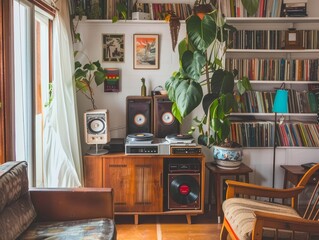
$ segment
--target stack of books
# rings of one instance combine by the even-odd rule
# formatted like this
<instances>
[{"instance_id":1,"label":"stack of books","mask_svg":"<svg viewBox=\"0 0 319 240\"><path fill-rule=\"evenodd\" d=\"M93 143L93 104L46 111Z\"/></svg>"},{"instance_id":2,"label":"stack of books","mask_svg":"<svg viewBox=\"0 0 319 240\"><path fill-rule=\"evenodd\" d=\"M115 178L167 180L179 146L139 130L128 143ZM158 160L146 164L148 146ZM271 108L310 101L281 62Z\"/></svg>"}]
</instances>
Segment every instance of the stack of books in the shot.
<instances>
[{"instance_id":1,"label":"stack of books","mask_svg":"<svg viewBox=\"0 0 319 240\"><path fill-rule=\"evenodd\" d=\"M284 5L284 15L287 17L303 17L307 16L307 0L285 0L283 1Z\"/></svg>"}]
</instances>

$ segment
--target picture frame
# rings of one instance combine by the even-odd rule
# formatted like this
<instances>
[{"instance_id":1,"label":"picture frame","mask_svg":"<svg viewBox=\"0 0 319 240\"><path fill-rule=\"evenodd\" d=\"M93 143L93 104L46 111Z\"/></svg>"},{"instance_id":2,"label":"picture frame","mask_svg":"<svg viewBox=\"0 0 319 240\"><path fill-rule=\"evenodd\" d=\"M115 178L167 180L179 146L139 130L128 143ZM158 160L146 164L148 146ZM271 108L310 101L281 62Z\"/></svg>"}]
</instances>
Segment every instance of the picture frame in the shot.
<instances>
[{"instance_id":1,"label":"picture frame","mask_svg":"<svg viewBox=\"0 0 319 240\"><path fill-rule=\"evenodd\" d=\"M159 34L134 34L133 45L133 68L136 69L159 69Z\"/></svg>"},{"instance_id":2,"label":"picture frame","mask_svg":"<svg viewBox=\"0 0 319 240\"><path fill-rule=\"evenodd\" d=\"M124 47L125 39L125 35L123 34L102 34L103 61L110 62L124 62L125 49Z\"/></svg>"}]
</instances>

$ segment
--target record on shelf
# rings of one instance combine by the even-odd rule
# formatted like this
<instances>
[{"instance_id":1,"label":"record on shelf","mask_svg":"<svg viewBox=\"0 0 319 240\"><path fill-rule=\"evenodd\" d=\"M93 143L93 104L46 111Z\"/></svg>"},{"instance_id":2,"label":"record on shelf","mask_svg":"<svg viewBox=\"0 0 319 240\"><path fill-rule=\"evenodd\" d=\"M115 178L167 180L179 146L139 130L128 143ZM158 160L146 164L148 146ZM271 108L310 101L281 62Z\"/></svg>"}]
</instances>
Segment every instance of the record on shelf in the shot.
<instances>
[{"instance_id":1,"label":"record on shelf","mask_svg":"<svg viewBox=\"0 0 319 240\"><path fill-rule=\"evenodd\" d=\"M171 198L177 203L182 204L190 204L195 202L199 197L199 184L197 180L191 176L187 175L179 175L181 176L176 176L170 183L169 189Z\"/></svg>"}]
</instances>

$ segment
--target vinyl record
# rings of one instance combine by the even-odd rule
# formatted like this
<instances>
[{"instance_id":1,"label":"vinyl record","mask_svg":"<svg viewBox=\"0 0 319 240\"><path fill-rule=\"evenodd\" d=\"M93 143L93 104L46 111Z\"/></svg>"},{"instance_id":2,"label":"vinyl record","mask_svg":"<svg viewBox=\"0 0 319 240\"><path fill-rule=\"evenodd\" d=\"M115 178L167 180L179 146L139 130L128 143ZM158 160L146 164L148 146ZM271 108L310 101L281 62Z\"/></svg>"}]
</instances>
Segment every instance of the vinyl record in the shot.
<instances>
[{"instance_id":1,"label":"vinyl record","mask_svg":"<svg viewBox=\"0 0 319 240\"><path fill-rule=\"evenodd\" d=\"M179 175L181 176L176 176L176 178L171 181L169 187L170 195L174 201L180 204L190 204L195 202L199 197L199 193L200 189L199 188L199 184L196 180L196 179L191 176L187 175Z\"/></svg>"},{"instance_id":2,"label":"vinyl record","mask_svg":"<svg viewBox=\"0 0 319 240\"><path fill-rule=\"evenodd\" d=\"M189 140L193 139L192 135L186 134L172 134L170 136L169 134L166 138L168 139L179 140Z\"/></svg>"},{"instance_id":3,"label":"vinyl record","mask_svg":"<svg viewBox=\"0 0 319 240\"><path fill-rule=\"evenodd\" d=\"M132 134L129 134L127 137L128 140L133 141L145 141L152 140L153 138L153 134L151 133L136 133Z\"/></svg>"}]
</instances>

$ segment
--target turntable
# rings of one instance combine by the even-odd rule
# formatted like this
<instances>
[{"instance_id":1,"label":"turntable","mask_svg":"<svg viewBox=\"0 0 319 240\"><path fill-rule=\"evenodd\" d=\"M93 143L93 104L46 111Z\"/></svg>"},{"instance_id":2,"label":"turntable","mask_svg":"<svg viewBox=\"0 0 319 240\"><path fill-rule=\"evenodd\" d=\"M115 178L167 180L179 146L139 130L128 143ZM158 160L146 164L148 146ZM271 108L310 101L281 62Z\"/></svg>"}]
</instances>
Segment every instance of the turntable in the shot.
<instances>
[{"instance_id":1,"label":"turntable","mask_svg":"<svg viewBox=\"0 0 319 240\"><path fill-rule=\"evenodd\" d=\"M153 138L153 134L149 133L137 133L135 134L129 134L126 139L125 150L125 154L132 155L169 155L170 153L170 146L168 142L164 139L160 138Z\"/></svg>"},{"instance_id":2,"label":"turntable","mask_svg":"<svg viewBox=\"0 0 319 240\"><path fill-rule=\"evenodd\" d=\"M153 138L153 134L149 133L137 133L135 134L129 134L126 139L126 140L128 143L137 144L145 143L149 144L153 142L154 136Z\"/></svg>"},{"instance_id":3,"label":"turntable","mask_svg":"<svg viewBox=\"0 0 319 240\"><path fill-rule=\"evenodd\" d=\"M164 138L171 144L190 144L194 143L194 139L191 135L185 134L171 134L173 135L169 135Z\"/></svg>"}]
</instances>

